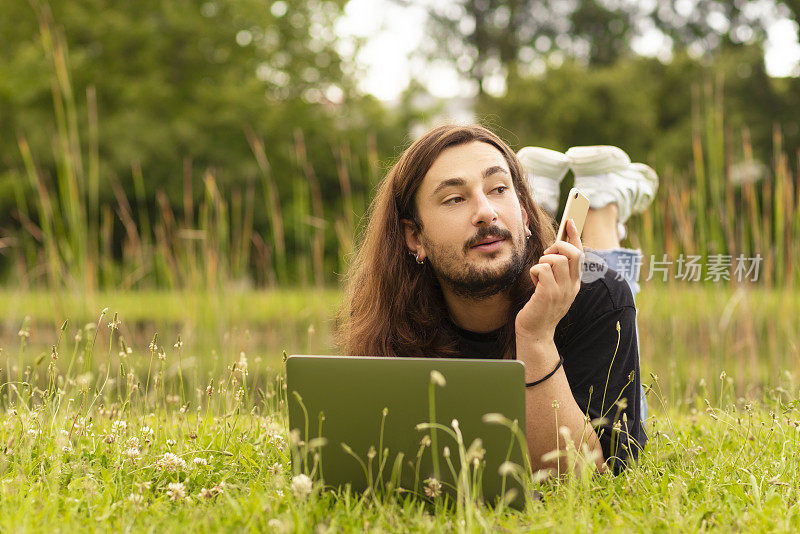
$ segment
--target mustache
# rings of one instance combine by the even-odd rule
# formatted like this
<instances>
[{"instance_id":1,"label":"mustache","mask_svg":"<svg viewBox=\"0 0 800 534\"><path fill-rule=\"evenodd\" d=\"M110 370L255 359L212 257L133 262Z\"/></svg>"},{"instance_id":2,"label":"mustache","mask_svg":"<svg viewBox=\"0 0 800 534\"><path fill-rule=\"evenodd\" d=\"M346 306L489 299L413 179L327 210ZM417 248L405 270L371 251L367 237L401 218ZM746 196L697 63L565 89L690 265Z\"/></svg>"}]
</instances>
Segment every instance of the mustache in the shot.
<instances>
[{"instance_id":1,"label":"mustache","mask_svg":"<svg viewBox=\"0 0 800 534\"><path fill-rule=\"evenodd\" d=\"M482 240L491 236L509 240L513 237L509 230L500 228L500 227L493 225L479 228L475 235L466 242L464 249L467 251L471 248L476 245Z\"/></svg>"}]
</instances>

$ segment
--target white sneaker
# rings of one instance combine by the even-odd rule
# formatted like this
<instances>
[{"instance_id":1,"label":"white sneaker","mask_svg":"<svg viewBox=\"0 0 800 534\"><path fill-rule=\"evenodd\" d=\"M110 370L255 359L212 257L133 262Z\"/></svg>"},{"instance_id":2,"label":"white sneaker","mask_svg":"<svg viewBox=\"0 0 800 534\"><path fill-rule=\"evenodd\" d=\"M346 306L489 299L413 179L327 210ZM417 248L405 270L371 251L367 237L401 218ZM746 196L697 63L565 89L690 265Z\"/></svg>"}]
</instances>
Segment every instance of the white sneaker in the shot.
<instances>
[{"instance_id":1,"label":"white sneaker","mask_svg":"<svg viewBox=\"0 0 800 534\"><path fill-rule=\"evenodd\" d=\"M560 195L560 183L569 169L569 161L564 153L540 147L524 147L516 154L522 164L525 175L535 201L547 211L551 216L555 217Z\"/></svg>"},{"instance_id":2,"label":"white sneaker","mask_svg":"<svg viewBox=\"0 0 800 534\"><path fill-rule=\"evenodd\" d=\"M658 188L658 177L654 170L648 166L640 163L631 163L627 154L621 149L611 146L582 146L571 148L565 153L575 177L575 187L581 190L589 199L591 208L600 208L612 202L617 203L619 220L618 231L621 240L625 235L624 224L631 215L643 212L651 203Z\"/></svg>"}]
</instances>

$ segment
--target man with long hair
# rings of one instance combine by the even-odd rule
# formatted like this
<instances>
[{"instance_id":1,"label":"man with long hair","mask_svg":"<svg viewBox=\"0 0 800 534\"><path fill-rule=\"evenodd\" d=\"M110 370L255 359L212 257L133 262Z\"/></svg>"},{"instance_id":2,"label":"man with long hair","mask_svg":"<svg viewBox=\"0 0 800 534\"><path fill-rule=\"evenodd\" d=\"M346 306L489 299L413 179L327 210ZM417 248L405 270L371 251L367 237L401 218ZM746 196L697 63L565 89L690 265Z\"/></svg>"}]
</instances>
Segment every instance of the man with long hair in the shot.
<instances>
[{"instance_id":1,"label":"man with long hair","mask_svg":"<svg viewBox=\"0 0 800 534\"><path fill-rule=\"evenodd\" d=\"M515 358L525 363L527 431L528 447L533 467L567 469L565 456L546 454L565 449L568 440L585 445L601 470L609 463L616 471L636 458L646 439L643 423L635 304L631 287L613 268L582 282L585 250L573 222L568 224L566 241L555 241L553 196L571 161L563 154L536 148L523 149L527 167L499 137L482 126L443 126L426 133L406 150L382 182L373 201L363 239L349 271L345 302L340 314L339 337L342 352L349 355L421 357ZM636 179L622 184L623 172L601 172L582 177L592 202L584 234L598 250L619 248L617 228L621 213L640 212L648 203L624 193ZM572 165L578 182L578 169L608 160L611 147L580 147ZM603 182L622 192L602 204ZM622 169L624 162L613 160L611 167ZM534 183L535 202L527 181Z\"/></svg>"}]
</instances>

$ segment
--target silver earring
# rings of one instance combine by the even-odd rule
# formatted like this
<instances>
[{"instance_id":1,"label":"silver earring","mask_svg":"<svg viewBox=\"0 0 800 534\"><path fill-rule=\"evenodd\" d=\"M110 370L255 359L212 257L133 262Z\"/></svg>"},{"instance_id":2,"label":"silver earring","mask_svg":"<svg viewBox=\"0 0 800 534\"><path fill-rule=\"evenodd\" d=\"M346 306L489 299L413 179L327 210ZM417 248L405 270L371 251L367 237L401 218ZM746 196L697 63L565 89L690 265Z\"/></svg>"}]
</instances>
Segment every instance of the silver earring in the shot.
<instances>
[{"instance_id":1,"label":"silver earring","mask_svg":"<svg viewBox=\"0 0 800 534\"><path fill-rule=\"evenodd\" d=\"M417 255L414 255L416 262L421 265L424 264L424 259L420 260L419 255L420 254L415 254Z\"/></svg>"}]
</instances>

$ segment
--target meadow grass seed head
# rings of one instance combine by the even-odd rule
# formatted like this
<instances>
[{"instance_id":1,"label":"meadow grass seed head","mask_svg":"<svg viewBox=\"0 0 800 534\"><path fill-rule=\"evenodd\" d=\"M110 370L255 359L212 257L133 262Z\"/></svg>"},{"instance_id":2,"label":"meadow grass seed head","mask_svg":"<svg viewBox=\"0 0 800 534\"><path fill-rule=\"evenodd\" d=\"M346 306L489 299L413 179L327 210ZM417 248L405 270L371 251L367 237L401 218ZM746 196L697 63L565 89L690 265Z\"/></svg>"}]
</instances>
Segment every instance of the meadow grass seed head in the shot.
<instances>
[{"instance_id":1,"label":"meadow grass seed head","mask_svg":"<svg viewBox=\"0 0 800 534\"><path fill-rule=\"evenodd\" d=\"M564 454L560 449L556 449L551 451L544 454L541 458L543 463L549 463L554 462L564 455Z\"/></svg>"},{"instance_id":2,"label":"meadow grass seed head","mask_svg":"<svg viewBox=\"0 0 800 534\"><path fill-rule=\"evenodd\" d=\"M327 438L323 437L317 437L310 440L308 445L311 450L319 449L327 444Z\"/></svg>"},{"instance_id":3,"label":"meadow grass seed head","mask_svg":"<svg viewBox=\"0 0 800 534\"><path fill-rule=\"evenodd\" d=\"M511 476L515 473L521 471L520 466L512 462L508 461L504 461L498 468L498 474L501 476Z\"/></svg>"},{"instance_id":4,"label":"meadow grass seed head","mask_svg":"<svg viewBox=\"0 0 800 534\"><path fill-rule=\"evenodd\" d=\"M426 434L423 437L420 441L420 445L427 447L431 446L431 440L430 436Z\"/></svg>"},{"instance_id":5,"label":"meadow grass seed head","mask_svg":"<svg viewBox=\"0 0 800 534\"><path fill-rule=\"evenodd\" d=\"M306 474L302 474L297 475L292 478L291 485L292 490L296 498L302 500L306 499L311 493L313 488L313 482Z\"/></svg>"},{"instance_id":6,"label":"meadow grass seed head","mask_svg":"<svg viewBox=\"0 0 800 534\"><path fill-rule=\"evenodd\" d=\"M430 378L431 382L432 382L440 387L446 387L446 382L445 378L440 371L433 369L430 373Z\"/></svg>"},{"instance_id":7,"label":"meadow grass seed head","mask_svg":"<svg viewBox=\"0 0 800 534\"><path fill-rule=\"evenodd\" d=\"M235 365L235 371L239 373L243 377L248 376L248 363L246 355L244 351L240 351L239 358Z\"/></svg>"}]
</instances>

